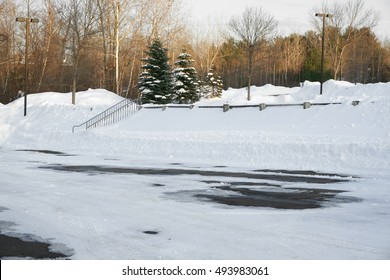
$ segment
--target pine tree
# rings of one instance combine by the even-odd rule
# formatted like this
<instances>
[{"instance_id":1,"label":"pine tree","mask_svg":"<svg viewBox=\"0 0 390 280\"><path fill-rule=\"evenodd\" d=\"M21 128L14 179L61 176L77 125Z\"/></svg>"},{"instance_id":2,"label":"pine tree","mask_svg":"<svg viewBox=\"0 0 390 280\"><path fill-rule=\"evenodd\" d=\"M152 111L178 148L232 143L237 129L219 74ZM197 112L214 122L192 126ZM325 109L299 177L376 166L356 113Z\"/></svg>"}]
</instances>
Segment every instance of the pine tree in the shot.
<instances>
[{"instance_id":1,"label":"pine tree","mask_svg":"<svg viewBox=\"0 0 390 280\"><path fill-rule=\"evenodd\" d=\"M191 55L184 50L178 57L178 59L175 63L176 67L173 71L175 83L174 90L175 88L175 102L182 104L186 104L193 103L199 100L199 83L197 77L197 73L196 69L192 66L193 60L190 59Z\"/></svg>"},{"instance_id":2,"label":"pine tree","mask_svg":"<svg viewBox=\"0 0 390 280\"><path fill-rule=\"evenodd\" d=\"M167 49L163 47L161 42L159 39L155 39L147 52L148 57L141 60L146 63L142 67L143 71L140 75L138 85L141 95L142 103L163 104L167 104L172 102L173 94L173 85L172 74L170 66L168 63Z\"/></svg>"},{"instance_id":3,"label":"pine tree","mask_svg":"<svg viewBox=\"0 0 390 280\"><path fill-rule=\"evenodd\" d=\"M212 65L210 69L206 79L205 94L206 97L209 98L221 97L223 89L223 83L221 79L221 77L216 74L217 70L215 66L216 65Z\"/></svg>"}]
</instances>

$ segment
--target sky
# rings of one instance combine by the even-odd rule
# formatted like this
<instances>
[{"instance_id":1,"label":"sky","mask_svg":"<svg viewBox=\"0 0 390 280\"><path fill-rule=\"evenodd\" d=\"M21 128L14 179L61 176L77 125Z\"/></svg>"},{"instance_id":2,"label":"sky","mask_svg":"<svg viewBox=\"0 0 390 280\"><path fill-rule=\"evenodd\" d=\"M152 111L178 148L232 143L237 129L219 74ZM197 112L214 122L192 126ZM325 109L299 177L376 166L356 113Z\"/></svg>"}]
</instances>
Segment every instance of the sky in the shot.
<instances>
[{"instance_id":1,"label":"sky","mask_svg":"<svg viewBox=\"0 0 390 280\"><path fill-rule=\"evenodd\" d=\"M310 12L316 7L320 7L322 1L316 0L261 0L205 0L182 0L184 5L184 9L187 9L194 24L200 29L209 29L212 27L219 26L233 15L240 15L246 6L250 7L255 6L260 7L265 11L274 16L279 23L279 27L280 33L284 35L292 33L303 33L308 30L313 29L310 22ZM381 19L374 31L381 40L390 39L390 0L367 0L365 3L366 8L372 8L381 13ZM339 2L346 2L350 0L336 0Z\"/></svg>"}]
</instances>

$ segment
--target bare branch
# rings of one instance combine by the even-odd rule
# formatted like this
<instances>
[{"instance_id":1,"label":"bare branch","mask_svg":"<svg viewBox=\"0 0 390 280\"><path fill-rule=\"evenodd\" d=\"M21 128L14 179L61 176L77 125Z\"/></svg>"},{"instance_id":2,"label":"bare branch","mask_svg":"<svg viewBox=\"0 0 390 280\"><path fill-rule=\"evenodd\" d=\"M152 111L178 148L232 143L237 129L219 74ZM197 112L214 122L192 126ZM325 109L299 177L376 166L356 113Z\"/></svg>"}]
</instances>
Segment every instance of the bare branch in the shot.
<instances>
[{"instance_id":1,"label":"bare branch","mask_svg":"<svg viewBox=\"0 0 390 280\"><path fill-rule=\"evenodd\" d=\"M277 23L275 19L270 15L266 13L260 8L252 8L246 7L242 15L237 17L233 17L229 22L229 26L233 37L243 42L246 49L248 62L248 100L250 100L250 93L251 81L253 65L253 57L256 46L258 46L262 40L266 40L269 36L275 35L277 28Z\"/></svg>"}]
</instances>

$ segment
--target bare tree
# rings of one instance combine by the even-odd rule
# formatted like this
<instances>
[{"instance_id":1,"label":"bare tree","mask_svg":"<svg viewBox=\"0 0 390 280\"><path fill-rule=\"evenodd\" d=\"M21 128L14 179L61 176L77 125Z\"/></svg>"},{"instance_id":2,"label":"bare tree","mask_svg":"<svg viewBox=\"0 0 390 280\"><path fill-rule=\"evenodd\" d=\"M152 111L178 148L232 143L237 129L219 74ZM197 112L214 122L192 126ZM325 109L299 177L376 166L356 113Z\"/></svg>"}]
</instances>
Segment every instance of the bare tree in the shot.
<instances>
[{"instance_id":1,"label":"bare tree","mask_svg":"<svg viewBox=\"0 0 390 280\"><path fill-rule=\"evenodd\" d=\"M271 35L275 34L277 27L277 23L275 19L270 15L265 12L260 8L251 8L247 7L244 11L241 16L233 17L229 22L229 27L234 37L240 40L244 45L247 56L248 68L248 94L247 99L250 100L250 91L253 68L253 57L256 49L260 46L261 42Z\"/></svg>"},{"instance_id":2,"label":"bare tree","mask_svg":"<svg viewBox=\"0 0 390 280\"><path fill-rule=\"evenodd\" d=\"M211 66L216 64L216 61L221 54L220 53L221 47L223 42L222 38L217 30L205 30L203 26L201 30L197 30L191 34L191 40L192 52L195 62L195 67L197 68L198 76L203 80L206 78Z\"/></svg>"},{"instance_id":3,"label":"bare tree","mask_svg":"<svg viewBox=\"0 0 390 280\"><path fill-rule=\"evenodd\" d=\"M303 40L303 36L297 34L293 34L287 37L278 37L272 45L269 51L271 54L272 59L273 85L277 84L276 81L276 75L277 71L281 75L278 84L288 86L293 85L291 80L296 78L300 72L305 58L305 46Z\"/></svg>"},{"instance_id":4,"label":"bare tree","mask_svg":"<svg viewBox=\"0 0 390 280\"><path fill-rule=\"evenodd\" d=\"M133 42L132 37L139 33L142 25L142 21L146 14L147 6L144 0L98 0L97 4L99 12L99 22L101 33L101 39L103 54L103 79L102 77L104 87L110 87L112 91L121 94L124 74L124 66L131 64L128 60L128 55L123 52L127 44L132 46ZM131 49L136 49L134 44ZM134 57L134 55L130 55L130 57ZM127 43L123 44L124 40Z\"/></svg>"},{"instance_id":5,"label":"bare tree","mask_svg":"<svg viewBox=\"0 0 390 280\"><path fill-rule=\"evenodd\" d=\"M14 1L8 0L4 0L0 2L0 101L6 102L4 101L10 102L8 101L14 97L9 93L11 87L18 86L16 82L11 81L12 77L11 73L15 70L16 64L15 62L16 60L15 52L13 50L15 46L14 33L15 35L15 27L14 20L16 16L16 6ZM7 91L8 95L6 96Z\"/></svg>"},{"instance_id":6,"label":"bare tree","mask_svg":"<svg viewBox=\"0 0 390 280\"><path fill-rule=\"evenodd\" d=\"M65 3L62 7L66 21L68 25L65 32L69 35L70 43L69 47L72 54L73 71L72 76L72 104L76 104L75 96L77 85L77 81L79 73L80 60L83 52L86 52L88 46L92 43L91 38L99 32L97 21L98 12L96 3L92 0L70 0L69 3Z\"/></svg>"},{"instance_id":7,"label":"bare tree","mask_svg":"<svg viewBox=\"0 0 390 280\"><path fill-rule=\"evenodd\" d=\"M172 58L176 57L175 52L181 51L183 38L182 37L185 33L185 20L180 0L143 0L147 6L147 13L144 18L144 23L143 21L145 35L150 43L156 38L161 39L162 43L170 50Z\"/></svg>"},{"instance_id":8,"label":"bare tree","mask_svg":"<svg viewBox=\"0 0 390 280\"><path fill-rule=\"evenodd\" d=\"M148 12L146 16L146 24L150 26L150 31L148 35L150 43L154 39L160 37L164 31L165 26L170 25L169 19L172 9L175 2L174 0L145 0L145 3L148 7Z\"/></svg>"},{"instance_id":9,"label":"bare tree","mask_svg":"<svg viewBox=\"0 0 390 280\"><path fill-rule=\"evenodd\" d=\"M50 80L49 76L54 77L59 74L62 65L63 57L63 44L61 43L62 39L60 34L63 26L59 12L55 4L52 0L43 0L42 9L37 13L36 17L40 19L40 23L33 26L32 30L33 56L35 67L35 79L36 87L35 91L38 92L44 87L45 81ZM58 82L52 82L60 86Z\"/></svg>"},{"instance_id":10,"label":"bare tree","mask_svg":"<svg viewBox=\"0 0 390 280\"><path fill-rule=\"evenodd\" d=\"M135 54L137 49L134 45L130 47L134 54L129 56L126 53L122 55L120 53L122 42L125 41L130 45L134 44L136 40L132 38L138 33L141 28L143 18L147 11L147 6L142 3L142 1L136 0L116 0L113 6L114 14L114 43L115 55L114 53L115 61L115 78L116 94L122 94L122 87L124 76L124 66L130 64L129 57L133 57L133 61L131 64L129 83L131 83L131 77L134 67ZM121 60L123 64L120 64Z\"/></svg>"}]
</instances>

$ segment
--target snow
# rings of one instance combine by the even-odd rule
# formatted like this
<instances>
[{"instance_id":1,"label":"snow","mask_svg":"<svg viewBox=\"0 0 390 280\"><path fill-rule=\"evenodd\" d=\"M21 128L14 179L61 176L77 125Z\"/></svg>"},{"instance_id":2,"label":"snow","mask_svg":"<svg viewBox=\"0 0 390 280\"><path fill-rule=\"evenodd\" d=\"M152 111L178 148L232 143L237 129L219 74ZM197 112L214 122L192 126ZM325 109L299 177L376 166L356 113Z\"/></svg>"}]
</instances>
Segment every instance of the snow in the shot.
<instances>
[{"instance_id":1,"label":"snow","mask_svg":"<svg viewBox=\"0 0 390 280\"><path fill-rule=\"evenodd\" d=\"M55 248L70 254L72 259L389 259L390 246L390 83L359 85L329 80L324 85L324 94L319 96L319 83L304 82L303 87L288 88L269 85L251 88L251 101L246 101L246 89L231 89L224 91L221 98L204 99L195 104L194 109L184 108L151 109L153 105L146 106L131 117L111 126L72 134L72 126L83 122L123 99L105 90L93 90L77 93L75 106L71 104L71 93L42 93L28 96L28 116L23 118L23 98L6 105L0 104L0 159L2 163L0 181L0 210L0 220L14 224L0 223L0 232L17 236L28 234L53 243ZM187 194L195 191L212 192L205 176L188 174L173 176L168 174L150 175L117 173L62 172L45 167L68 166L100 166L166 170L168 168L251 173L259 169L309 170L349 175L350 181L331 185L309 185L319 189L328 188L349 191L342 195L360 198L359 203L343 203L323 208L299 210L229 206L198 200ZM296 104L297 106L257 108L234 108L224 113L222 108L201 108L201 106L218 106L226 103L231 105L260 104ZM339 104L302 109L302 102ZM48 150L64 152L67 156L15 150ZM217 182L242 181L242 178L212 177ZM286 183L287 188L306 188L306 183ZM142 233L149 230L159 232L153 236ZM359 106L353 106L351 101L360 101Z\"/></svg>"},{"instance_id":2,"label":"snow","mask_svg":"<svg viewBox=\"0 0 390 280\"><path fill-rule=\"evenodd\" d=\"M207 102L202 100L202 104L209 105L221 105L227 103L227 104L236 105L256 104L265 103L277 103L292 102L293 100L290 95L300 90L300 88L289 88L281 87L270 85L266 85L262 87L251 86L251 100L247 101L246 89L234 89L230 88L229 90L224 92L222 98L212 99L208 99ZM311 88L311 92L315 89Z\"/></svg>"}]
</instances>

